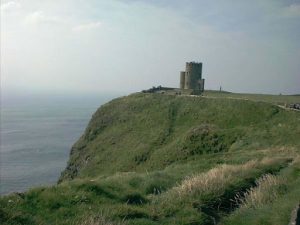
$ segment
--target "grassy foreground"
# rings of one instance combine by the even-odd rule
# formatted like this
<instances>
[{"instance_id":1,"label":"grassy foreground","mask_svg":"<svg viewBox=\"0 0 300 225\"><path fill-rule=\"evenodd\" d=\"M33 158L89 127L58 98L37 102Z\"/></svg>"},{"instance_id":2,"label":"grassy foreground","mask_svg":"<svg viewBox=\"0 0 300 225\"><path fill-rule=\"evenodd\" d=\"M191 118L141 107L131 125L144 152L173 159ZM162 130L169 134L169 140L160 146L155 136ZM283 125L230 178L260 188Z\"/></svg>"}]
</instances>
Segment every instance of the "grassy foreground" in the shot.
<instances>
[{"instance_id":1,"label":"grassy foreground","mask_svg":"<svg viewBox=\"0 0 300 225\"><path fill-rule=\"evenodd\" d=\"M102 106L93 116L84 134L72 148L69 163L56 186L35 188L25 193L17 193L0 197L0 224L108 224L134 224L138 225L155 224L188 224L192 225L213 224L288 224L292 210L300 201L300 112L284 110L275 105L300 101L300 96L268 96L256 96L252 99L247 95L232 96L226 93L206 92L204 97L173 96L154 94L135 94L114 100Z\"/></svg>"}]
</instances>

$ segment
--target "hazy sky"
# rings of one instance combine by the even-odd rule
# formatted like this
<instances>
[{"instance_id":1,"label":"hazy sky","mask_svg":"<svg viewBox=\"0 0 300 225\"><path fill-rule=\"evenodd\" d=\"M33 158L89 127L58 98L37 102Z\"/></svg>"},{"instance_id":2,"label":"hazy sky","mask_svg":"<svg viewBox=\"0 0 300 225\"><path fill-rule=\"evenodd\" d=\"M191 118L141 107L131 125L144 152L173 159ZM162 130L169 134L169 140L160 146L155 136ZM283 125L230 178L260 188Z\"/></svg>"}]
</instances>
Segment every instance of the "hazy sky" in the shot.
<instances>
[{"instance_id":1,"label":"hazy sky","mask_svg":"<svg viewBox=\"0 0 300 225\"><path fill-rule=\"evenodd\" d=\"M217 0L213 1L203 0L41 0L1 0L1 74L2 90L9 92L62 93L79 93L86 94L118 91L123 92L138 91L155 85L172 86L177 87L179 83L179 72L184 69L186 61L203 61L203 75L206 80L206 89L218 89L220 85L226 90L237 92L284 93L300 93L300 0Z\"/></svg>"}]
</instances>

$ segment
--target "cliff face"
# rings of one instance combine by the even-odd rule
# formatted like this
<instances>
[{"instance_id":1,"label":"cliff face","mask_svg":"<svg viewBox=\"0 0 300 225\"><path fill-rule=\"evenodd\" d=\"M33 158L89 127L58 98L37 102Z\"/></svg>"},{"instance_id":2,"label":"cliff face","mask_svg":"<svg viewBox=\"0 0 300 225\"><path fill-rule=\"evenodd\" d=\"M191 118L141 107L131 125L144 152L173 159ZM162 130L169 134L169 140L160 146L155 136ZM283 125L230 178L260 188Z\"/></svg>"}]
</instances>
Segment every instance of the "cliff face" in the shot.
<instances>
[{"instance_id":1,"label":"cliff face","mask_svg":"<svg viewBox=\"0 0 300 225\"><path fill-rule=\"evenodd\" d=\"M286 144L286 138L288 136L291 144L297 144L297 137L299 133L297 125L297 117L289 116L289 122L285 118L287 112L271 104L262 103L237 99L190 97L161 95L163 94L134 94L129 96L116 99L100 107L93 116L82 137L76 142L72 148L69 161L67 167L60 177L60 181L69 180L74 178L91 177L112 174L116 172L139 171L148 171L162 169L169 165L195 160L203 155L240 150L255 149Z\"/></svg>"}]
</instances>

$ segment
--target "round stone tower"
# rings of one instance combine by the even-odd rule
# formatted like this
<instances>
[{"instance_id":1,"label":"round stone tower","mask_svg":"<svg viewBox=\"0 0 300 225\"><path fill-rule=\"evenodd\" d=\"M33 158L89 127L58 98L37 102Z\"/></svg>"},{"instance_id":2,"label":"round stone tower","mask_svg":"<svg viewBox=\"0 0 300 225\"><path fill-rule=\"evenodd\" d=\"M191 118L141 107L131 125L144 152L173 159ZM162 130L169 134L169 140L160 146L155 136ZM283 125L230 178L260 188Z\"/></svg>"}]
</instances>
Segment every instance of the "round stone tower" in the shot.
<instances>
[{"instance_id":1,"label":"round stone tower","mask_svg":"<svg viewBox=\"0 0 300 225\"><path fill-rule=\"evenodd\" d=\"M192 89L196 90L201 88L200 87L199 85L201 81L202 77L202 63L188 62L186 64L185 80L184 89Z\"/></svg>"}]
</instances>

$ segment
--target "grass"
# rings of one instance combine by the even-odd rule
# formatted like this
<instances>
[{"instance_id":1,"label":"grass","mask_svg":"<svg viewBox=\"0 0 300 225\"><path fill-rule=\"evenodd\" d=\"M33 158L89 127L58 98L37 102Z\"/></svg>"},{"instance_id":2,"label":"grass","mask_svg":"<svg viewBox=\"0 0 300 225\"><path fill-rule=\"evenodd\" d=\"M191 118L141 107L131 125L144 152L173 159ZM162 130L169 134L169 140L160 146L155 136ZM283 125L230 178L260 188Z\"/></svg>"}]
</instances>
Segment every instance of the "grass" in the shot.
<instances>
[{"instance_id":1,"label":"grass","mask_svg":"<svg viewBox=\"0 0 300 225\"><path fill-rule=\"evenodd\" d=\"M260 166L265 165L263 164L269 165L273 165L271 160L263 160L260 162L253 160L241 165L228 165L224 164L220 166L214 168L205 173L201 173L201 174L190 177L183 181L180 186L179 186L174 189L180 197L184 197L186 195L200 195L203 193L212 193L217 194L221 190L225 188L230 183L234 182L239 177L244 177L248 176L250 172ZM265 177L265 176L261 179L265 180L269 176ZM261 182L259 180L259 185Z\"/></svg>"},{"instance_id":2,"label":"grass","mask_svg":"<svg viewBox=\"0 0 300 225\"><path fill-rule=\"evenodd\" d=\"M184 163L206 154L284 146L290 147L299 146L298 138L300 133L298 112L289 112L271 104L262 102L246 101L238 99L210 99L198 97L174 96L167 96L156 94L136 94L130 96L117 99L103 106L95 113L84 134L73 147L68 167L61 176L61 181L78 177L92 177L102 174L113 174L117 172L124 172L135 171L142 172L162 169L171 164Z\"/></svg>"},{"instance_id":3,"label":"grass","mask_svg":"<svg viewBox=\"0 0 300 225\"><path fill-rule=\"evenodd\" d=\"M104 216L100 215L100 216L93 217L89 217L78 223L77 225L126 225L125 222L121 222L115 223L107 220Z\"/></svg>"},{"instance_id":4,"label":"grass","mask_svg":"<svg viewBox=\"0 0 300 225\"><path fill-rule=\"evenodd\" d=\"M213 219L220 221L225 214L239 206L231 204L236 194L247 190L254 186L256 180L268 173L277 174L289 166L290 158L275 157L271 159L253 160L241 164L221 165L211 169L200 169L195 166L190 165L188 170L193 170L193 176L173 176L178 168L170 168L160 171L145 173L121 173L105 177L101 176L93 179L76 179L64 182L51 188L36 188L24 194L14 194L0 198L0 203L5 224L53 224L53 220L58 224L77 224L82 221L88 223L93 221L92 219L102 216L106 223L121 224L211 224ZM193 181L193 185L185 186ZM199 184L206 183L205 187Z\"/></svg>"},{"instance_id":5,"label":"grass","mask_svg":"<svg viewBox=\"0 0 300 225\"><path fill-rule=\"evenodd\" d=\"M267 174L259 178L256 182L256 186L251 188L245 193L244 192L244 196L237 196L237 201L241 201L241 207L252 208L258 208L264 205L277 199L281 192L284 192L286 188L285 181L282 177L278 177L273 175Z\"/></svg>"},{"instance_id":6,"label":"grass","mask_svg":"<svg viewBox=\"0 0 300 225\"><path fill-rule=\"evenodd\" d=\"M149 94L136 94L114 100L98 109L91 120L84 134L73 147L68 165L62 175L58 184L51 187L43 187L35 188L24 193L17 193L0 197L0 223L10 225L43 224L76 225L80 224L135 225L184 224L188 225L215 224L287 224L292 210L300 199L300 158L299 154L300 142L300 112L288 111L275 106L285 98L293 102L297 96L253 96L251 101L242 99L251 97L241 94L237 99L229 93L206 92L211 98Z\"/></svg>"},{"instance_id":7,"label":"grass","mask_svg":"<svg viewBox=\"0 0 300 225\"><path fill-rule=\"evenodd\" d=\"M267 172L267 171L275 174L280 171L283 167L287 166L288 159L280 158L274 158L270 159L263 159L260 161L256 161L252 160L244 164L236 165L228 165L224 164L205 172L184 179L179 185L174 187L162 195L161 200L155 203L161 202L163 210L169 209L168 213L172 213L174 218L176 216L176 212L183 204L185 207L190 206L190 211L196 210L196 215L202 215L202 218L205 218L206 223L212 223L219 221L222 216L234 210L238 205L233 200L235 196L244 193L255 185L255 179L264 176ZM189 222L189 217L185 219Z\"/></svg>"},{"instance_id":8,"label":"grass","mask_svg":"<svg viewBox=\"0 0 300 225\"><path fill-rule=\"evenodd\" d=\"M300 198L300 191L299 187L300 183L300 167L299 158L297 157L290 166L284 169L275 177L269 178L269 181L262 179L259 180L262 186L251 189L246 193L246 199L242 201L242 206L227 217L223 218L222 224L232 225L233 224L265 225L274 224L274 225L281 224L288 224L290 220L292 210L299 204Z\"/></svg>"},{"instance_id":9,"label":"grass","mask_svg":"<svg viewBox=\"0 0 300 225\"><path fill-rule=\"evenodd\" d=\"M204 96L210 97L225 98L234 99L235 98L248 100L260 102L264 102L281 105L289 104L294 103L299 103L300 101L300 95L281 95L279 92L278 95L262 94L257 94L237 93L226 92L212 91L204 91Z\"/></svg>"}]
</instances>

